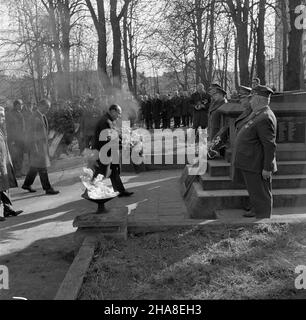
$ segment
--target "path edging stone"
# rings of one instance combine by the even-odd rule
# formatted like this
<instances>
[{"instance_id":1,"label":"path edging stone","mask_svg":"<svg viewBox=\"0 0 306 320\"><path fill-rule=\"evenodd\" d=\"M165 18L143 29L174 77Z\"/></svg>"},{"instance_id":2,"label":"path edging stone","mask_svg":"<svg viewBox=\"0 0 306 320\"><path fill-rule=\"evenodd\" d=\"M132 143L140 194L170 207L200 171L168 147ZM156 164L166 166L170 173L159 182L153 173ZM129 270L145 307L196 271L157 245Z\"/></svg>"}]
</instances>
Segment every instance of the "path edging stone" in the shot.
<instances>
[{"instance_id":1,"label":"path edging stone","mask_svg":"<svg viewBox=\"0 0 306 320\"><path fill-rule=\"evenodd\" d=\"M83 284L84 278L90 265L94 255L96 246L96 241L95 237L89 236L85 238L85 239L79 251L69 269L54 299L55 300L77 300L80 291Z\"/></svg>"}]
</instances>

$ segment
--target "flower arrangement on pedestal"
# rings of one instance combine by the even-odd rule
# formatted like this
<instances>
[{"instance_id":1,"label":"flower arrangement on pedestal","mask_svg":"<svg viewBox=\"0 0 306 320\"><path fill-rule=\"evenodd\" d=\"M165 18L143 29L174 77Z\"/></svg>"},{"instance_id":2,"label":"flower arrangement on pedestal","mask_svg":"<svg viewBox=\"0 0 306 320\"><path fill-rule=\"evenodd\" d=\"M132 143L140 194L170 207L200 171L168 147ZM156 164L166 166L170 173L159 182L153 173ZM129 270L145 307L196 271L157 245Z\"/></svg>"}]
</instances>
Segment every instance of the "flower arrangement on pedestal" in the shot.
<instances>
[{"instance_id":1,"label":"flower arrangement on pedestal","mask_svg":"<svg viewBox=\"0 0 306 320\"><path fill-rule=\"evenodd\" d=\"M93 178L94 174L92 170L87 168L83 168L84 174L80 177L83 185L86 189L87 190L88 198L94 200L100 200L113 198L117 197L119 193L114 191L112 187L108 187L105 183L105 178L103 175L99 175L95 178Z\"/></svg>"}]
</instances>

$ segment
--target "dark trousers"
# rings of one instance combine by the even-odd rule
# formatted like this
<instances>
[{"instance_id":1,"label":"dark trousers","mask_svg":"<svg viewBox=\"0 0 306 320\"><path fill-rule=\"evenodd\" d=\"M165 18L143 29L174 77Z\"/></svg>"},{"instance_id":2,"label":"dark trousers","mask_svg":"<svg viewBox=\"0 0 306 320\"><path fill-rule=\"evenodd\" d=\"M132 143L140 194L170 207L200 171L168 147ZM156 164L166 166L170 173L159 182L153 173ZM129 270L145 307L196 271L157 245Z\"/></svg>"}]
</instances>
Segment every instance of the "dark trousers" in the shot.
<instances>
[{"instance_id":1,"label":"dark trousers","mask_svg":"<svg viewBox=\"0 0 306 320\"><path fill-rule=\"evenodd\" d=\"M22 171L23 160L24 156L25 148L23 143L16 141L18 142L9 143L9 149L11 154L13 166L17 174L19 175Z\"/></svg>"},{"instance_id":2,"label":"dark trousers","mask_svg":"<svg viewBox=\"0 0 306 320\"><path fill-rule=\"evenodd\" d=\"M188 127L190 123L190 120L188 115L183 115L182 118L182 122L184 127Z\"/></svg>"},{"instance_id":3,"label":"dark trousers","mask_svg":"<svg viewBox=\"0 0 306 320\"><path fill-rule=\"evenodd\" d=\"M159 118L155 118L154 121L154 125L155 129L160 129L160 119Z\"/></svg>"},{"instance_id":4,"label":"dark trousers","mask_svg":"<svg viewBox=\"0 0 306 320\"><path fill-rule=\"evenodd\" d=\"M181 117L177 116L175 117L174 118L174 124L175 128L179 128L181 124Z\"/></svg>"},{"instance_id":5,"label":"dark trousers","mask_svg":"<svg viewBox=\"0 0 306 320\"><path fill-rule=\"evenodd\" d=\"M146 128L148 129L152 129L153 127L153 123L152 118L148 117L145 118Z\"/></svg>"},{"instance_id":6,"label":"dark trousers","mask_svg":"<svg viewBox=\"0 0 306 320\"><path fill-rule=\"evenodd\" d=\"M112 163L111 168L111 173L110 178L113 188L115 192L120 192L120 193L125 191L125 189L120 176L120 165L113 165Z\"/></svg>"},{"instance_id":7,"label":"dark trousers","mask_svg":"<svg viewBox=\"0 0 306 320\"><path fill-rule=\"evenodd\" d=\"M171 126L171 119L167 117L163 117L162 123L163 121L163 129L169 129Z\"/></svg>"},{"instance_id":8,"label":"dark trousers","mask_svg":"<svg viewBox=\"0 0 306 320\"><path fill-rule=\"evenodd\" d=\"M9 197L6 193L5 191L1 191L0 194L0 200L3 204L4 210L8 209L12 209L12 203Z\"/></svg>"},{"instance_id":9,"label":"dark trousers","mask_svg":"<svg viewBox=\"0 0 306 320\"><path fill-rule=\"evenodd\" d=\"M250 200L251 205L252 209L256 215L256 218L271 218L273 205L272 188L272 181L267 181L263 179L261 173L250 172L248 171L242 170L244 181L249 194Z\"/></svg>"},{"instance_id":10,"label":"dark trousers","mask_svg":"<svg viewBox=\"0 0 306 320\"><path fill-rule=\"evenodd\" d=\"M30 187L34 183L35 177L36 179L37 174L39 174L41 183L44 190L46 191L52 188L50 183L49 180L47 168L37 168L31 167L28 173L24 182L24 186Z\"/></svg>"}]
</instances>

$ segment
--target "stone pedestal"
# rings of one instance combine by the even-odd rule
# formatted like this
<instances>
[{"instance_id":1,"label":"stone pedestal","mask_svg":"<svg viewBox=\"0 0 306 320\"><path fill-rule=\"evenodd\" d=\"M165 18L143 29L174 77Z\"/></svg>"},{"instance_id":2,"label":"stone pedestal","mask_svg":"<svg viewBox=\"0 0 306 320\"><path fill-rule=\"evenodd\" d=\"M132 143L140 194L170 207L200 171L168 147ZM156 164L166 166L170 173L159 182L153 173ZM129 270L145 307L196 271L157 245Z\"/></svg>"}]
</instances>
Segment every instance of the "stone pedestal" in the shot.
<instances>
[{"instance_id":1,"label":"stone pedestal","mask_svg":"<svg viewBox=\"0 0 306 320\"><path fill-rule=\"evenodd\" d=\"M82 215L75 218L73 225L76 228L78 228L75 234L74 238L76 250L80 247L81 244L87 236L94 236L97 240L97 241L105 239L117 239L127 241L127 230L128 214L128 210L125 206L124 208L114 208L110 209L108 213L102 214L93 214L91 213Z\"/></svg>"},{"instance_id":2,"label":"stone pedestal","mask_svg":"<svg viewBox=\"0 0 306 320\"><path fill-rule=\"evenodd\" d=\"M282 207L291 208L302 207L306 205L306 109L305 105L306 97L306 92L292 92L273 96L271 104L271 108L275 113L278 123L276 156L277 160L278 170L277 174L273 178L273 192L274 208L278 208ZM235 140L235 120L243 111L241 105L235 101L221 107L223 114L223 126L228 125L230 129L230 137L229 146L224 159L220 159L208 161L208 169L205 175L200 175L196 177L191 177L186 166L181 179L181 189L188 211L190 217L196 219L216 219L218 210L235 209L244 209L249 198L246 189L239 185L234 184L231 180L231 149Z\"/></svg>"}]
</instances>

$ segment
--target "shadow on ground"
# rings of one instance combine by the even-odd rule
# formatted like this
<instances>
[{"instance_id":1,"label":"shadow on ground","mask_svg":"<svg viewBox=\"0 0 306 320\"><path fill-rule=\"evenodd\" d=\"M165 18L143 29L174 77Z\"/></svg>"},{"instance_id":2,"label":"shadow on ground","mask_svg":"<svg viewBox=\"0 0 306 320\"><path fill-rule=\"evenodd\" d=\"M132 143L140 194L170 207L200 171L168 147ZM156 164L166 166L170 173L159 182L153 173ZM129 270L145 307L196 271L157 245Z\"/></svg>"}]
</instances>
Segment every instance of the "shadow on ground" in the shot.
<instances>
[{"instance_id":1,"label":"shadow on ground","mask_svg":"<svg viewBox=\"0 0 306 320\"><path fill-rule=\"evenodd\" d=\"M11 254L0 257L0 265L6 265L9 270L9 290L0 290L0 300L10 300L14 297L23 297L32 300L52 300L55 296L74 258L73 249L73 234L69 234L61 237L44 239L35 242L25 249L16 253Z\"/></svg>"}]
</instances>

